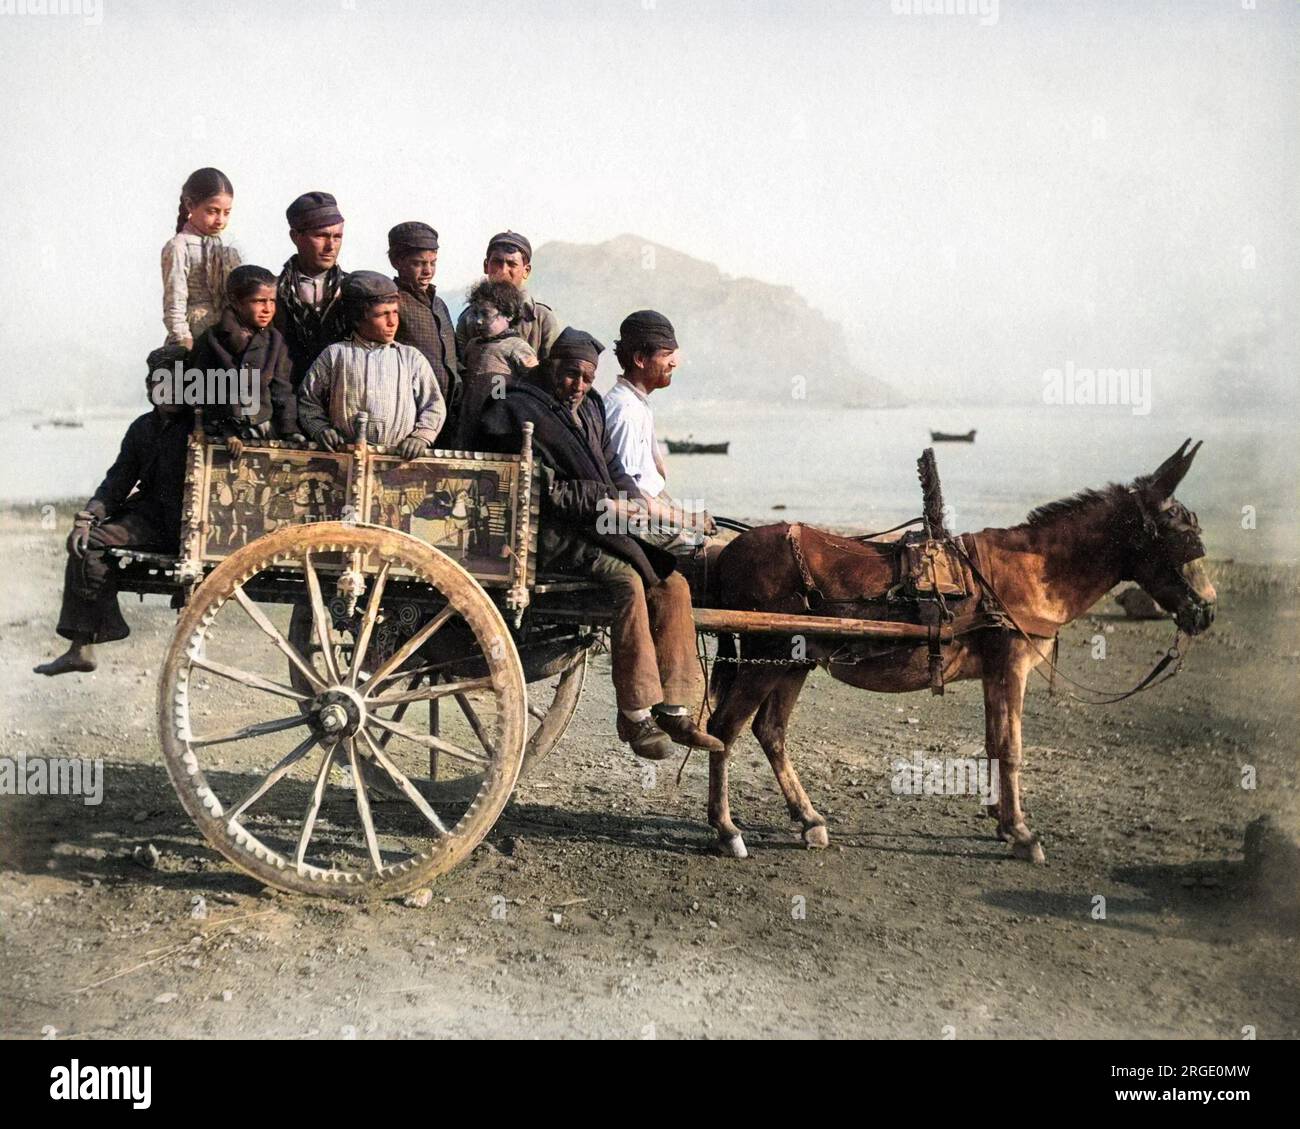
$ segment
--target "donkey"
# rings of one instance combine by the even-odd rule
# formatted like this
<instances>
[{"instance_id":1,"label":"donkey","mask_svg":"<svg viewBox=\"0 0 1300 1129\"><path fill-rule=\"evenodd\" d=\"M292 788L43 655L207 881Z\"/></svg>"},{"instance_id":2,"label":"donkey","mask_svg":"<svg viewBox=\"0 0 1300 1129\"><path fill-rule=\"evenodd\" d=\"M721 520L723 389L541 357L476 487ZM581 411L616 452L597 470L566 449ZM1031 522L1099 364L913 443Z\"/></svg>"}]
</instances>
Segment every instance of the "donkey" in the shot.
<instances>
[{"instance_id":1,"label":"donkey","mask_svg":"<svg viewBox=\"0 0 1300 1129\"><path fill-rule=\"evenodd\" d=\"M943 681L982 679L985 711L985 752L998 769L998 838L1011 843L1013 856L1042 864L1046 856L1020 805L1021 717L1027 677L1049 652L1054 629L1080 617L1120 581L1136 581L1190 636L1202 633L1213 621L1216 593L1194 561L1205 555L1197 517L1173 497L1201 445L1188 440L1151 475L1038 507L1019 525L966 535L962 542L976 550L980 574L1021 631L1003 621L961 634L942 647ZM724 854L744 858L748 852L729 811L727 764L730 748L748 720L773 769L793 819L802 823L804 842L812 849L829 845L825 820L813 807L787 754L786 737L790 715L809 672L807 664L745 663L744 659L791 659L790 641L776 636L740 636L740 663L716 663L711 686L715 707L707 729L728 748L710 755L709 819ZM795 557L785 523L750 529L726 546L718 558L714 591L719 607L791 614L818 613L808 601L808 564ZM840 681L863 689L895 693L922 690L931 685L928 644L908 641L854 646L850 662L826 663L836 648L835 641L808 637L805 654ZM820 573L817 587L884 598L863 543L817 534L830 549L808 560ZM890 550L876 539L865 542L883 558Z\"/></svg>"}]
</instances>

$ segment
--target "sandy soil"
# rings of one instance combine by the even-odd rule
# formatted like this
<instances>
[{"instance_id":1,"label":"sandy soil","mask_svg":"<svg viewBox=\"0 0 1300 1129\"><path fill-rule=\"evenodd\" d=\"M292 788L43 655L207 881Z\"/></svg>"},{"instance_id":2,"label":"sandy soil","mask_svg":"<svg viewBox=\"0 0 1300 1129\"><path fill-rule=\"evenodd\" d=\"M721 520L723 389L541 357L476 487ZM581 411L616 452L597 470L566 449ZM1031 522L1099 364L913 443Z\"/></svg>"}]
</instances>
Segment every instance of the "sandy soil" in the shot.
<instances>
[{"instance_id":1,"label":"sandy soil","mask_svg":"<svg viewBox=\"0 0 1300 1129\"><path fill-rule=\"evenodd\" d=\"M157 672L175 617L162 600L126 604L133 637L103 651L99 672L47 682L29 669L61 648L54 632L66 523L45 531L35 512L0 513L3 755L104 757L107 776L103 805L85 808L76 797L0 796L0 1033L9 1037L111 1037L692 1036L1133 1037L1274 1038L1300 1035L1293 868L1258 869L1242 859L1246 825L1265 814L1288 836L1297 832L1297 674L1300 663L1294 576L1220 568L1220 617L1173 683L1115 707L1091 708L1051 697L1035 678L1025 716L1027 805L1049 855L1046 868L1011 860L973 798L893 795L891 762L914 754L968 755L983 734L978 686L956 685L943 697L866 695L815 673L797 711L792 748L806 788L830 823L830 850L804 850L757 744L746 734L733 771L733 809L752 853L744 862L716 857L705 818L706 761L692 758L678 787L662 767L653 785L615 736L607 657L597 658L577 720L561 747L525 779L488 841L417 910L397 901L358 905L270 894L210 851L182 811L161 765L153 708ZM1063 668L1093 684L1131 686L1170 641L1167 624L1129 622L1109 603L1062 636ZM131 860L133 848L152 843L161 855L152 871ZM1109 658L1092 661L1090 639L1105 633ZM1242 765L1254 765L1258 787L1242 788ZM195 897L205 899L207 918L191 917ZM1092 917L1097 896L1105 898L1106 919Z\"/></svg>"}]
</instances>

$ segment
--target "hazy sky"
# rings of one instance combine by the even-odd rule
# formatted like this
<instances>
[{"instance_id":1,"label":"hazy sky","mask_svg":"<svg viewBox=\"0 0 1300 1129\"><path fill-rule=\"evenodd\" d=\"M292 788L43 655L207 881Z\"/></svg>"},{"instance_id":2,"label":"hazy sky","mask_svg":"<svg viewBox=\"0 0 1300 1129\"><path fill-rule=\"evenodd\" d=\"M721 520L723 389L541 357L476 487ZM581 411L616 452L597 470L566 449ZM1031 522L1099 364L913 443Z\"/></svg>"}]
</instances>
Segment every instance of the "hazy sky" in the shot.
<instances>
[{"instance_id":1,"label":"hazy sky","mask_svg":"<svg viewBox=\"0 0 1300 1129\"><path fill-rule=\"evenodd\" d=\"M726 272L789 285L844 324L865 367L913 393L1010 396L1064 364L1152 367L1157 389L1200 389L1221 366L1293 387L1297 370L1300 12L1293 0L1172 0L1166 3L1006 0L965 5L989 14L905 14L925 0L790 3L713 0L460 0L291 0L274 3L103 2L100 23L69 15L17 15L18 0L0 2L3 185L0 353L11 405L82 389L85 407L140 380L143 354L163 340L158 252L172 232L180 183L195 166L217 165L237 187L231 233L247 258L277 270L290 252L282 211L301 190L334 191L347 218L343 266L385 270L384 233L395 221L423 218L442 232L439 281L458 288L476 274L487 235L509 225L534 240L596 241L629 231L715 262ZM536 262L534 289L545 298L545 259Z\"/></svg>"}]
</instances>

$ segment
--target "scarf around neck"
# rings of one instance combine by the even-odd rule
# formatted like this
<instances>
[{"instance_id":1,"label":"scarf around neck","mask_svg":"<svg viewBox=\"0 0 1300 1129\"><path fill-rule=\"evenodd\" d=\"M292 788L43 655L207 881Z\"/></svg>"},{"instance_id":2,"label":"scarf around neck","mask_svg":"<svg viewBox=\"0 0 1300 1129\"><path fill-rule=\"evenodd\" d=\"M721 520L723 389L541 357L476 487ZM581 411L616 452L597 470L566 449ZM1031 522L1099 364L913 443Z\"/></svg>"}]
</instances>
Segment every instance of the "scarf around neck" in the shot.
<instances>
[{"instance_id":1,"label":"scarf around neck","mask_svg":"<svg viewBox=\"0 0 1300 1129\"><path fill-rule=\"evenodd\" d=\"M343 273L337 264L326 272L321 305L317 308L304 303L299 295L299 282L305 277L299 269L294 255L285 264L277 284L277 301L284 310L289 321L301 337L308 340L315 338L321 331L327 317L339 295Z\"/></svg>"}]
</instances>

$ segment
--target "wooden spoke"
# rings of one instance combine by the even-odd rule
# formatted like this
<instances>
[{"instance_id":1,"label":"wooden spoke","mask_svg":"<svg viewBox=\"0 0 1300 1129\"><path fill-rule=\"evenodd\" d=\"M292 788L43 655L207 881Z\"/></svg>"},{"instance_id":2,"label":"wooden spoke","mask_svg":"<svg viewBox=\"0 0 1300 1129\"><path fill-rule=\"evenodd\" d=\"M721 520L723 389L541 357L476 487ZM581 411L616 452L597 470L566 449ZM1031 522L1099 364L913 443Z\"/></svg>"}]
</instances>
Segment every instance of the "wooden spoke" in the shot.
<instances>
[{"instance_id":1,"label":"wooden spoke","mask_svg":"<svg viewBox=\"0 0 1300 1129\"><path fill-rule=\"evenodd\" d=\"M272 787L300 760L314 747L318 740L316 734L312 734L282 758L259 784L246 794L228 814L228 820L232 822L238 819L241 814Z\"/></svg>"},{"instance_id":2,"label":"wooden spoke","mask_svg":"<svg viewBox=\"0 0 1300 1129\"><path fill-rule=\"evenodd\" d=\"M385 674L383 678L376 678L372 676L366 683L368 689L374 689L382 682L392 681L398 678L410 676L424 676L440 672L463 663L463 659L453 659L395 671Z\"/></svg>"},{"instance_id":3,"label":"wooden spoke","mask_svg":"<svg viewBox=\"0 0 1300 1129\"><path fill-rule=\"evenodd\" d=\"M547 711L540 706L530 701L528 705L528 713L536 720L540 721L544 720L547 715Z\"/></svg>"},{"instance_id":4,"label":"wooden spoke","mask_svg":"<svg viewBox=\"0 0 1300 1129\"><path fill-rule=\"evenodd\" d=\"M254 723L214 736L195 737L191 735L188 740L191 747L204 747L272 734L308 724L310 716L303 714L298 714L291 717L271 721Z\"/></svg>"},{"instance_id":5,"label":"wooden spoke","mask_svg":"<svg viewBox=\"0 0 1300 1129\"><path fill-rule=\"evenodd\" d=\"M356 687L361 667L367 652L370 639L379 615L382 596L391 566L391 561L384 561L381 566L372 583L370 597L354 645L352 659L348 673L348 686Z\"/></svg>"},{"instance_id":6,"label":"wooden spoke","mask_svg":"<svg viewBox=\"0 0 1300 1129\"><path fill-rule=\"evenodd\" d=\"M257 674L223 664L200 655L192 660L192 665L233 681L274 694L300 701L308 700L309 696L301 693L291 687L277 683Z\"/></svg>"},{"instance_id":7,"label":"wooden spoke","mask_svg":"<svg viewBox=\"0 0 1300 1129\"><path fill-rule=\"evenodd\" d=\"M311 665L286 639L239 586L234 589L233 596L253 621L275 644L304 676L312 687L319 691L325 689L325 683Z\"/></svg>"},{"instance_id":8,"label":"wooden spoke","mask_svg":"<svg viewBox=\"0 0 1300 1129\"><path fill-rule=\"evenodd\" d=\"M325 606L318 574L312 561L310 552L304 552L303 557L304 570L311 604L315 633L330 681L338 683L340 679L331 632L332 628L332 618Z\"/></svg>"},{"instance_id":9,"label":"wooden spoke","mask_svg":"<svg viewBox=\"0 0 1300 1129\"><path fill-rule=\"evenodd\" d=\"M332 742L325 750L301 831L295 855L295 864L299 873L303 873L305 856L323 796L330 769L337 751L337 742Z\"/></svg>"},{"instance_id":10,"label":"wooden spoke","mask_svg":"<svg viewBox=\"0 0 1300 1129\"><path fill-rule=\"evenodd\" d=\"M436 699L454 694L461 694L472 691L492 688L492 680L488 677L455 682L433 683L421 688L390 692L369 699L368 705L373 708Z\"/></svg>"},{"instance_id":11,"label":"wooden spoke","mask_svg":"<svg viewBox=\"0 0 1300 1129\"><path fill-rule=\"evenodd\" d=\"M454 696L460 708L480 742L491 757L495 758L496 750L484 726L464 693L457 692Z\"/></svg>"},{"instance_id":12,"label":"wooden spoke","mask_svg":"<svg viewBox=\"0 0 1300 1129\"><path fill-rule=\"evenodd\" d=\"M485 769L490 767L490 761L486 758L468 751L435 736L417 733L386 719L371 714L369 719L371 723L411 742L457 758Z\"/></svg>"},{"instance_id":13,"label":"wooden spoke","mask_svg":"<svg viewBox=\"0 0 1300 1129\"><path fill-rule=\"evenodd\" d=\"M355 739L348 738L346 742L348 759L354 781L357 809L363 826L370 856L377 875L383 872L383 863L377 839L363 776L358 762Z\"/></svg>"},{"instance_id":14,"label":"wooden spoke","mask_svg":"<svg viewBox=\"0 0 1300 1129\"><path fill-rule=\"evenodd\" d=\"M368 748L372 757L388 775L413 804L438 831L444 835L448 834L447 829L425 798L386 755L384 748L375 741L368 732L362 730L359 735Z\"/></svg>"},{"instance_id":15,"label":"wooden spoke","mask_svg":"<svg viewBox=\"0 0 1300 1129\"><path fill-rule=\"evenodd\" d=\"M376 670L369 681L377 684L392 671L398 670L405 661L415 653L443 626L457 613L449 603L408 640Z\"/></svg>"}]
</instances>

